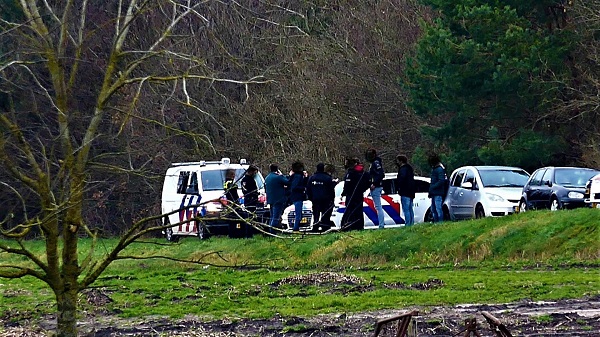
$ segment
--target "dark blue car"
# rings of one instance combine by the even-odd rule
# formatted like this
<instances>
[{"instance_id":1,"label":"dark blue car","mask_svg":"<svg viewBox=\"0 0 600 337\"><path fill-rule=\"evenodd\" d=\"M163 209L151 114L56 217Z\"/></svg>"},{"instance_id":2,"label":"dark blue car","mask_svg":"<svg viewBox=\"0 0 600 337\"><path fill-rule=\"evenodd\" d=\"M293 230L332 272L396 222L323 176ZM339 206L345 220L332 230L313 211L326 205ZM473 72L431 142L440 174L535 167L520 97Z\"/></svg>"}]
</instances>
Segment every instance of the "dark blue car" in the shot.
<instances>
[{"instance_id":1,"label":"dark blue car","mask_svg":"<svg viewBox=\"0 0 600 337\"><path fill-rule=\"evenodd\" d=\"M523 188L522 195L519 205L519 212L534 209L543 209L558 210L563 208L568 209L587 206L584 200L585 186L589 179L600 172L600 171L588 168L572 167L544 167L535 171Z\"/></svg>"}]
</instances>

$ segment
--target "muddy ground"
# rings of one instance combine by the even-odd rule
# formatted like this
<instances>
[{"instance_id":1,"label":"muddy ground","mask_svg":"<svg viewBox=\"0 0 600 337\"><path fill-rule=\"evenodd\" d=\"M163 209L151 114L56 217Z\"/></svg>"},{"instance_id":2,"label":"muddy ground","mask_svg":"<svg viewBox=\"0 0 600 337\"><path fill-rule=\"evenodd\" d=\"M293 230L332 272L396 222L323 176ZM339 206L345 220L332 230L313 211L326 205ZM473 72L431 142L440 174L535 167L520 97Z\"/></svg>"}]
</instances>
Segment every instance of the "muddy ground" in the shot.
<instances>
[{"instance_id":1,"label":"muddy ground","mask_svg":"<svg viewBox=\"0 0 600 337\"><path fill-rule=\"evenodd\" d=\"M181 320L173 320L157 317L142 319L121 319L101 311L87 316L82 322L80 328L81 336L221 336L309 336L314 337L337 336L355 337L362 336L373 336L375 325L378 320L401 314L413 310L418 310L421 314L415 317L410 329L416 329L416 336L466 336L465 320L474 316L477 322L477 331L482 336L496 336L481 314L484 310L490 313L504 324L513 336L576 336L595 337L600 336L600 295L592 298L551 302L538 302L524 301L508 304L486 305L477 304L448 307L413 307L391 310L346 314L323 315L309 318L295 317L275 317L265 320L234 320L203 321L196 317L187 317ZM4 327L0 329L0 337L12 336L50 336L55 323L52 317L35 324L28 322L11 323L3 322ZM393 330L384 331L380 336L395 336Z\"/></svg>"}]
</instances>

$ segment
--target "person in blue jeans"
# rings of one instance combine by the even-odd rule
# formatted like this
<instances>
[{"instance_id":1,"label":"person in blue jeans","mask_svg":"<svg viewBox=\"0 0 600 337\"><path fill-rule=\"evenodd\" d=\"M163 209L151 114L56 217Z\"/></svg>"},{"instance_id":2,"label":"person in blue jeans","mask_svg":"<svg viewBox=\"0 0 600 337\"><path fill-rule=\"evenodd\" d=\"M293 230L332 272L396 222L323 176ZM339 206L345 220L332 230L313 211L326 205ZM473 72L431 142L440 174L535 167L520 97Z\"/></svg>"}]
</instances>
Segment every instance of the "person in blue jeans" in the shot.
<instances>
[{"instance_id":1,"label":"person in blue jeans","mask_svg":"<svg viewBox=\"0 0 600 337\"><path fill-rule=\"evenodd\" d=\"M383 229L385 225L385 214L382 205L381 200L381 196L383 192L383 187L382 185L385 174L381 158L378 157L375 149L371 148L365 152L365 159L371 163L369 171L371 182L370 190L371 196L377 213L378 221L378 228Z\"/></svg>"},{"instance_id":2,"label":"person in blue jeans","mask_svg":"<svg viewBox=\"0 0 600 337\"><path fill-rule=\"evenodd\" d=\"M292 164L292 170L290 173L289 181L290 195L290 202L294 205L295 213L295 220L293 226L293 231L295 232L299 231L300 227L300 223L302 218L302 214L303 202L307 199L306 190L308 178L308 173L304 169L303 163L297 161Z\"/></svg>"},{"instance_id":3,"label":"person in blue jeans","mask_svg":"<svg viewBox=\"0 0 600 337\"><path fill-rule=\"evenodd\" d=\"M405 226L412 226L414 223L414 208L413 201L415 197L416 189L414 175L414 171L411 165L409 165L407 157L403 155L398 155L396 158L396 164L398 167L398 171L396 184L397 188L397 192L400 196L402 209L405 220Z\"/></svg>"},{"instance_id":4,"label":"person in blue jeans","mask_svg":"<svg viewBox=\"0 0 600 337\"><path fill-rule=\"evenodd\" d=\"M434 223L441 223L444 219L442 204L446 193L447 181L447 177L445 169L441 162L440 157L436 154L430 154L428 160L429 165L432 167L429 191L429 197L432 201L431 208Z\"/></svg>"},{"instance_id":5,"label":"person in blue jeans","mask_svg":"<svg viewBox=\"0 0 600 337\"><path fill-rule=\"evenodd\" d=\"M289 186L289 178L281 173L277 164L270 164L270 172L265 179L265 187L267 199L267 202L270 206L270 217L269 224L272 233L273 228L280 228L280 220L287 202L286 187Z\"/></svg>"}]
</instances>

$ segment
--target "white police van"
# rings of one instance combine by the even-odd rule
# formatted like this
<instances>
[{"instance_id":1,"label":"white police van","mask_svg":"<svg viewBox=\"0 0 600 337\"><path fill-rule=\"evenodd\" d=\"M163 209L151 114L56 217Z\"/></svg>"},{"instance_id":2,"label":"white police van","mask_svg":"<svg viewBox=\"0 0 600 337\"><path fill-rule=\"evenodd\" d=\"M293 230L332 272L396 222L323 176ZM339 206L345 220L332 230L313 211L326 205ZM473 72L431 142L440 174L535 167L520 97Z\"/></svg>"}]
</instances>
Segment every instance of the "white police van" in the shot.
<instances>
[{"instance_id":1,"label":"white police van","mask_svg":"<svg viewBox=\"0 0 600 337\"><path fill-rule=\"evenodd\" d=\"M206 239L210 234L229 230L232 221L221 214L226 208L227 201L223 187L227 170L234 169L241 199L239 202L243 203L243 197L241 191L241 179L249 167L245 159L240 160L240 164L232 164L229 158L223 158L219 161L206 161L174 163L167 170L163 184L162 197L162 214L166 214L162 219L164 227L172 223L173 227L165 228L164 233L168 241L175 241L182 236L197 236L201 239ZM259 191L259 209L265 202L264 178L258 171L255 178ZM203 221L193 220L202 216L207 219Z\"/></svg>"}]
</instances>

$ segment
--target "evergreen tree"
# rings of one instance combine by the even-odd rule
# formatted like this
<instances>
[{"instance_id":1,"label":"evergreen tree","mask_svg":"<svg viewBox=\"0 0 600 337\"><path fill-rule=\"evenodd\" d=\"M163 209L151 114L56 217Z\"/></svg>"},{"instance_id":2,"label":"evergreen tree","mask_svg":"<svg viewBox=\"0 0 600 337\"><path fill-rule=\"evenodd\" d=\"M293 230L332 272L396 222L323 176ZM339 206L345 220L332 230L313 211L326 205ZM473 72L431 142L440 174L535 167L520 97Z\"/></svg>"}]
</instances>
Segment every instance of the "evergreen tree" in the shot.
<instances>
[{"instance_id":1,"label":"evergreen tree","mask_svg":"<svg viewBox=\"0 0 600 337\"><path fill-rule=\"evenodd\" d=\"M423 2L439 11L440 17L425 26L425 31L407 71L410 105L416 113L427 118L438 116L441 126L429 126L424 130L437 146L445 149L449 166L467 164L508 164L531 168L551 162L555 156L565 150L565 143L545 116L561 96L563 88L558 80L569 77L569 67L564 64L573 45L573 39L567 30L556 29L557 17L546 11L557 1L425 0Z\"/></svg>"}]
</instances>

